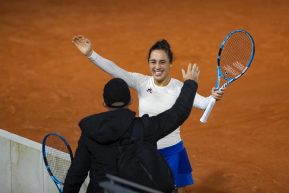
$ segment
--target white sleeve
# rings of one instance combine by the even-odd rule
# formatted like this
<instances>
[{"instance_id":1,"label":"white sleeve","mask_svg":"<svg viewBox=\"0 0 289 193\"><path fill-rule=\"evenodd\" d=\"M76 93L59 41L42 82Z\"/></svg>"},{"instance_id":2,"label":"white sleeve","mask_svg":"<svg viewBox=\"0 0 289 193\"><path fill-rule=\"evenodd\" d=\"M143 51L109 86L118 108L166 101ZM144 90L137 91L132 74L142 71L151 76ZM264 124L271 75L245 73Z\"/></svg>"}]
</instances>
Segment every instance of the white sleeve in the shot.
<instances>
[{"instance_id":1,"label":"white sleeve","mask_svg":"<svg viewBox=\"0 0 289 193\"><path fill-rule=\"evenodd\" d=\"M121 68L110 60L104 58L95 52L93 50L93 53L87 58L94 64L105 72L111 75L112 77L119 78L123 79L129 86L130 87L135 89L138 90L138 88L141 83L146 76L138 73L135 73L129 72Z\"/></svg>"},{"instance_id":2,"label":"white sleeve","mask_svg":"<svg viewBox=\"0 0 289 193\"><path fill-rule=\"evenodd\" d=\"M213 96L206 97L199 95L201 94L196 93L195 99L194 100L193 107L200 109L205 110L210 100L210 98Z\"/></svg>"},{"instance_id":3,"label":"white sleeve","mask_svg":"<svg viewBox=\"0 0 289 193\"><path fill-rule=\"evenodd\" d=\"M196 92L195 98L193 103L193 107L203 110L205 110L207 107L210 101L210 99L212 96L205 97L197 93ZM180 81L175 79L176 81L177 87L179 91L179 94L183 85L183 82Z\"/></svg>"}]
</instances>

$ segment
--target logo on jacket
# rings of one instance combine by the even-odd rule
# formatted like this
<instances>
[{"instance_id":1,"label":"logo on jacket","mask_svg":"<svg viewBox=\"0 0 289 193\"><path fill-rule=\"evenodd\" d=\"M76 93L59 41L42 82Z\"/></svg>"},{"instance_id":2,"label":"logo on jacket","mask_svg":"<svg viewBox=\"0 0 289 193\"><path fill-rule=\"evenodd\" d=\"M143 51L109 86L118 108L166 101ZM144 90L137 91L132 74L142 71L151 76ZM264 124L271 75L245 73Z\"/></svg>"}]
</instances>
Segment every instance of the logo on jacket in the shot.
<instances>
[{"instance_id":1,"label":"logo on jacket","mask_svg":"<svg viewBox=\"0 0 289 193\"><path fill-rule=\"evenodd\" d=\"M151 93L152 93L152 88L149 88L145 91Z\"/></svg>"}]
</instances>

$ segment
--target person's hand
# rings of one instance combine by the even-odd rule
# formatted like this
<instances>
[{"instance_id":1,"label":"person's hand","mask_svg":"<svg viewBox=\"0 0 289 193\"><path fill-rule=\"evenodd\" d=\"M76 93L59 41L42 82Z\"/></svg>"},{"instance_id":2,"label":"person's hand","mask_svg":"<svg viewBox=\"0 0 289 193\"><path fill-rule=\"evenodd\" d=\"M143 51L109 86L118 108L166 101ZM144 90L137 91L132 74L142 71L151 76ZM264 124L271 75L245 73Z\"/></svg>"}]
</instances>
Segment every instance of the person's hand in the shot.
<instances>
[{"instance_id":1,"label":"person's hand","mask_svg":"<svg viewBox=\"0 0 289 193\"><path fill-rule=\"evenodd\" d=\"M211 91L211 96L217 100L215 101L221 100L223 96L223 93L226 88L222 89L222 91L220 91L214 87L213 87Z\"/></svg>"},{"instance_id":2,"label":"person's hand","mask_svg":"<svg viewBox=\"0 0 289 193\"><path fill-rule=\"evenodd\" d=\"M190 63L187 68L187 72L186 73L184 69L182 69L182 73L184 81L189 80L193 80L197 82L198 84L198 78L200 73L198 65L196 64L193 65Z\"/></svg>"},{"instance_id":3,"label":"person's hand","mask_svg":"<svg viewBox=\"0 0 289 193\"><path fill-rule=\"evenodd\" d=\"M72 42L84 55L89 56L91 55L93 51L92 48L91 42L89 41L90 40L81 35L77 35L72 38Z\"/></svg>"}]
</instances>

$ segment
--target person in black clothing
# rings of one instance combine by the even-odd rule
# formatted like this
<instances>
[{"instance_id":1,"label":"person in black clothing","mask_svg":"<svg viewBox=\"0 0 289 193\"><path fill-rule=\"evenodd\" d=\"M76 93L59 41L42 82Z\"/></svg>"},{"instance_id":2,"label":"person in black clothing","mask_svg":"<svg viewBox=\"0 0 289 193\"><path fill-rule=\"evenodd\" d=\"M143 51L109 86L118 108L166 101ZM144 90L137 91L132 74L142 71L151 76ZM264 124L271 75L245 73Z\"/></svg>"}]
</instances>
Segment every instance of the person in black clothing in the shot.
<instances>
[{"instance_id":1,"label":"person in black clothing","mask_svg":"<svg viewBox=\"0 0 289 193\"><path fill-rule=\"evenodd\" d=\"M156 116L149 117L147 114L141 117L135 117L136 113L132 111L128 108L131 100L130 93L128 86L121 78L115 78L109 81L104 87L103 94L104 104L108 111L86 117L80 121L79 125L82 131L78 144L74 159L67 174L64 185L64 193L75 193L79 192L81 186L89 173L90 181L88 186L87 193L102 193L103 189L97 184L101 181L105 180L105 174L118 175L117 170L117 162L119 151L117 144L119 140L127 131L132 122L138 119L142 121L144 127L143 139L146 143L150 143L157 148L156 142L179 127L187 119L190 114L198 85L199 70L197 65L188 64L187 71L182 70L184 84L180 94L172 108Z\"/></svg>"}]
</instances>

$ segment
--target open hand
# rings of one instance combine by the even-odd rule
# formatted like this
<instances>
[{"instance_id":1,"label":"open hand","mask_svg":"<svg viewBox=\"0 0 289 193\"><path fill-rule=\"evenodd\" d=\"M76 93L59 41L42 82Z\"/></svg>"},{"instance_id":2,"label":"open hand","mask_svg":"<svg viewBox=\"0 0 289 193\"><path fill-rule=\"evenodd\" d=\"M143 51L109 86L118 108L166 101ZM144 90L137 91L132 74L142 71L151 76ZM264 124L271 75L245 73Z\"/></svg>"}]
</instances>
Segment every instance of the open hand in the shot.
<instances>
[{"instance_id":1,"label":"open hand","mask_svg":"<svg viewBox=\"0 0 289 193\"><path fill-rule=\"evenodd\" d=\"M186 73L184 69L182 69L182 73L184 81L189 80L193 80L197 82L198 84L198 78L200 73L198 65L196 64L193 65L190 63L187 68L187 72Z\"/></svg>"},{"instance_id":2,"label":"open hand","mask_svg":"<svg viewBox=\"0 0 289 193\"><path fill-rule=\"evenodd\" d=\"M93 50L92 51L92 46L90 40L86 38L82 35L77 35L72 38L72 42L84 55L89 56L92 54Z\"/></svg>"}]
</instances>

